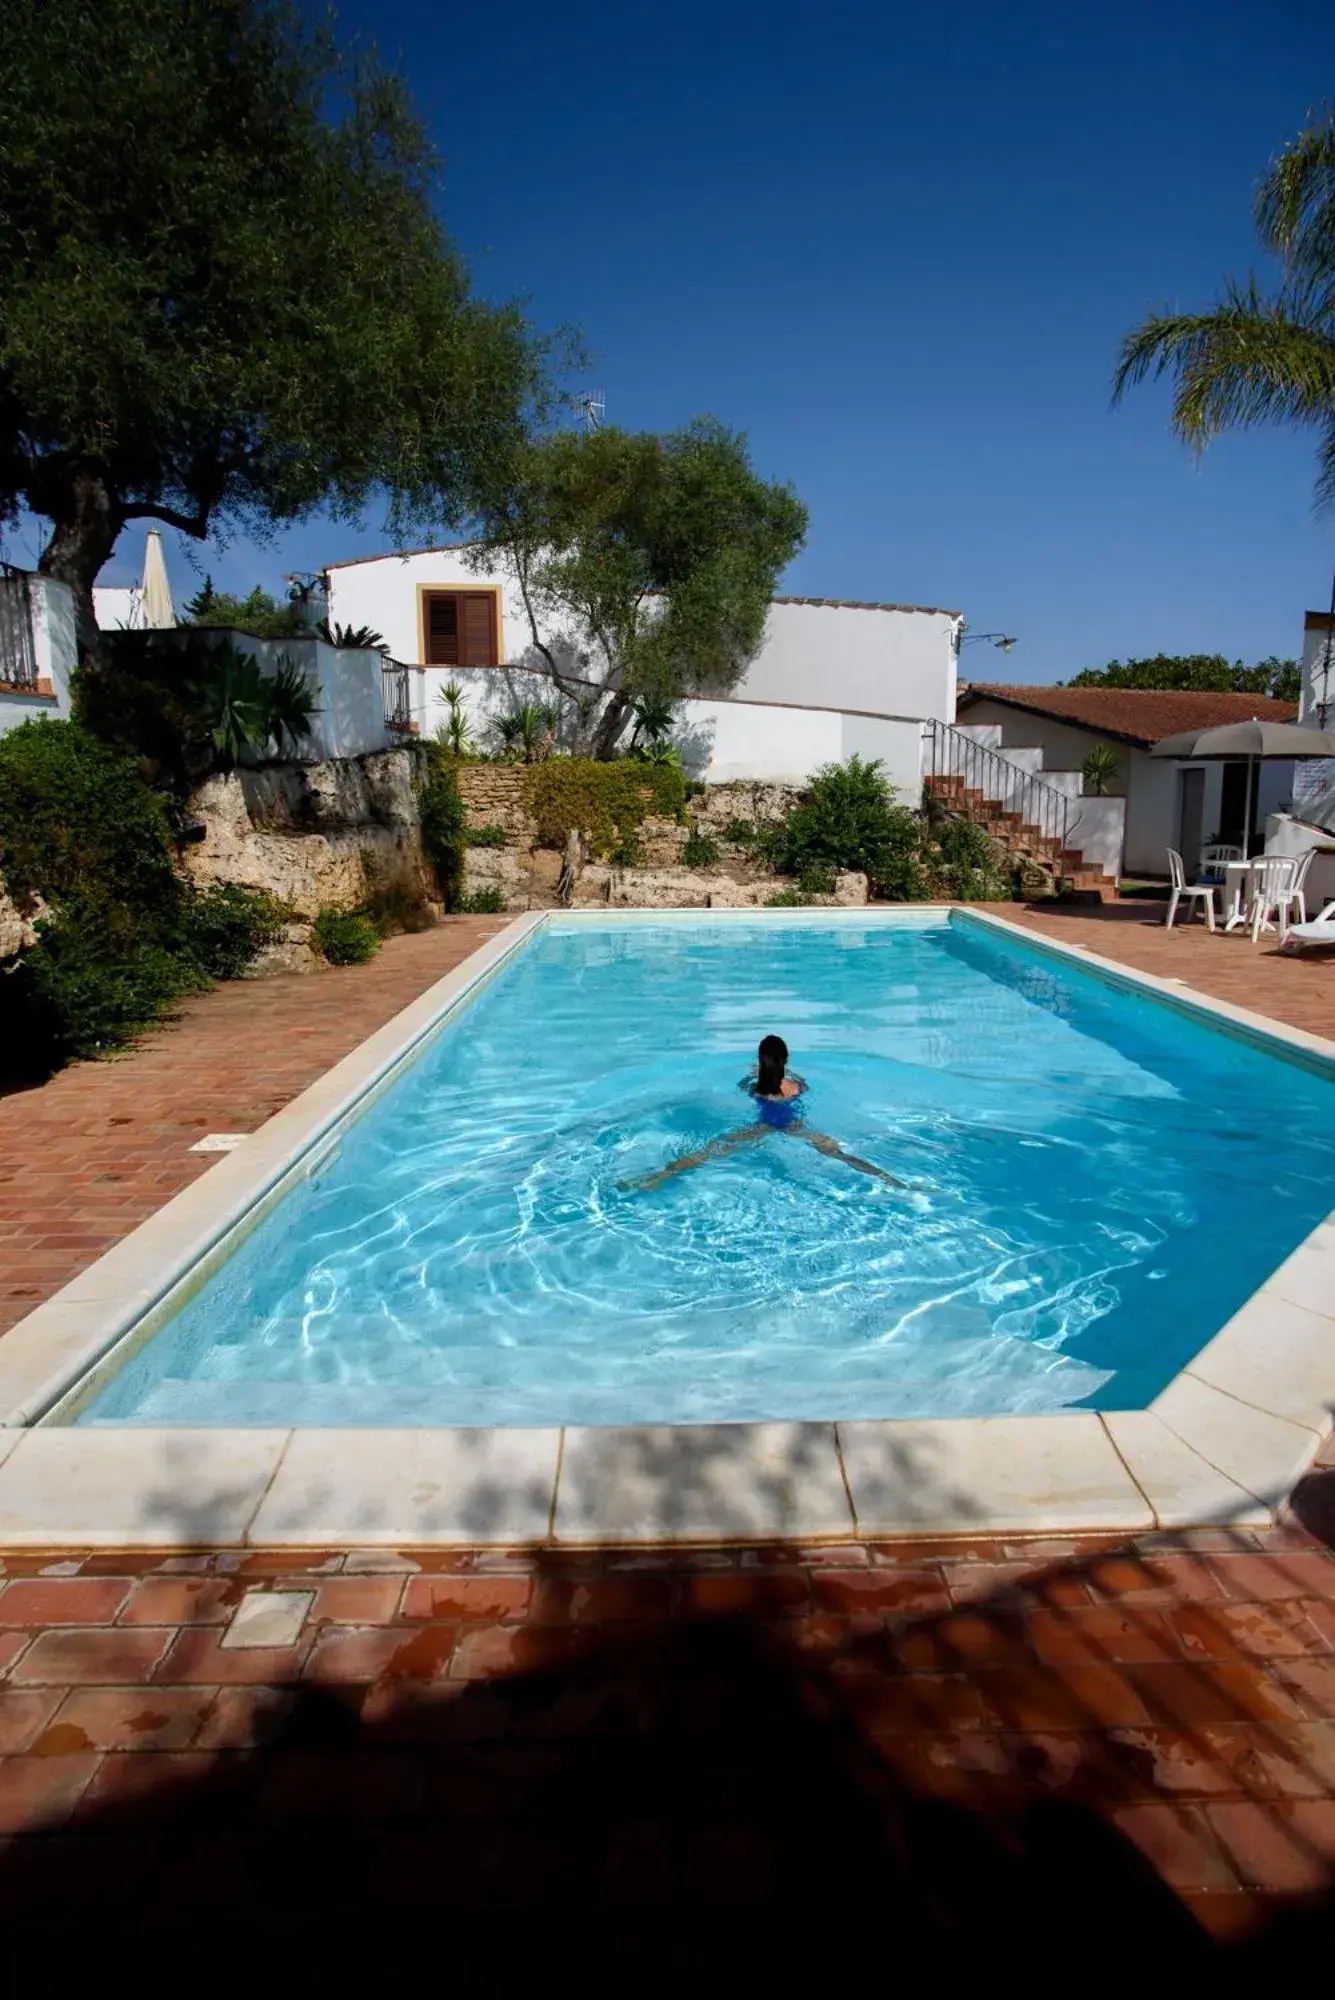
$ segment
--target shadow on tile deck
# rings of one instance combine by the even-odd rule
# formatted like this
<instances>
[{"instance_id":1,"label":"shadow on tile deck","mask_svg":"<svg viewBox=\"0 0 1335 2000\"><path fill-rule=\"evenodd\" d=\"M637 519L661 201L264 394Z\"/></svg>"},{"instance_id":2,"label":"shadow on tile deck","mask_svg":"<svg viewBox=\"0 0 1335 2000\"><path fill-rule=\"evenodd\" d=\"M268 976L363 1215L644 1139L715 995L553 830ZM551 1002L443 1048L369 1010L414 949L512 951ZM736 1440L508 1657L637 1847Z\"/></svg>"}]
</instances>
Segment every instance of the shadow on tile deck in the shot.
<instances>
[{"instance_id":1,"label":"shadow on tile deck","mask_svg":"<svg viewBox=\"0 0 1335 2000\"><path fill-rule=\"evenodd\" d=\"M951 1993L1000 1972L1014 1991L1179 1991L1182 1978L1208 1973L1212 1992L1253 1990L1319 1967L1335 1940L1335 1560L1319 1534L1297 1525L1104 1545L884 1544L679 1551L379 1552L8 1558L0 1606L0 1822L0 1917L7 1959L92 1978L130 1951L203 1984L342 1986L358 1974L400 1992L480 1974L500 1990L553 1978L584 1991L890 1993L914 1978ZM1300 1502L1315 1528L1335 1473L1314 1473ZM257 1619L253 1592L280 1599Z\"/></svg>"}]
</instances>

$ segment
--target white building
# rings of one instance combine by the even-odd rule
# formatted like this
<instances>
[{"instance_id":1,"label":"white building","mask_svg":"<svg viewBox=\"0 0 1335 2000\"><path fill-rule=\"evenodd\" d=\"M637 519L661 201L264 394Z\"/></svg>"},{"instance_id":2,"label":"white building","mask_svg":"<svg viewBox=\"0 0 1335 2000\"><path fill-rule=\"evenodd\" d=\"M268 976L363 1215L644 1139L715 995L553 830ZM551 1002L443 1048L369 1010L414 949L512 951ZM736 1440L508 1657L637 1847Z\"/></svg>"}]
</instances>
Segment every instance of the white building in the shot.
<instances>
[{"instance_id":1,"label":"white building","mask_svg":"<svg viewBox=\"0 0 1335 2000\"><path fill-rule=\"evenodd\" d=\"M1168 847L1181 851L1189 873L1194 872L1202 845L1214 840L1242 843L1249 801L1254 809L1248 847L1260 846L1267 817L1291 806L1295 765L1286 759L1262 763L1250 801L1248 763L1154 759L1149 753L1155 744L1178 732L1249 720L1292 721L1294 705L1263 696L1229 693L975 684L960 693L960 723L970 734L982 734L1007 759L1025 762L1040 780L1069 791L1080 816L1072 840L1111 874L1166 876ZM1090 797L1081 780L1082 767L1094 748L1105 747L1117 761L1103 797Z\"/></svg>"},{"instance_id":2,"label":"white building","mask_svg":"<svg viewBox=\"0 0 1335 2000\"><path fill-rule=\"evenodd\" d=\"M823 764L855 754L881 759L893 784L916 803L921 777L921 722L953 720L961 614L938 608L779 596L773 600L763 644L736 687L725 696L704 695L684 703L677 739L688 768L709 782L748 779L801 782ZM467 545L454 545L335 563L328 568L328 615L332 624L370 628L381 635L393 659L413 667L413 716L424 733L433 733L442 716L441 691L450 681L461 685L475 733L484 734L489 719L521 699L543 699L549 686L516 582L502 567L478 570L469 563ZM561 646L573 678L581 674L574 648ZM557 651L558 634L544 631L541 637Z\"/></svg>"}]
</instances>

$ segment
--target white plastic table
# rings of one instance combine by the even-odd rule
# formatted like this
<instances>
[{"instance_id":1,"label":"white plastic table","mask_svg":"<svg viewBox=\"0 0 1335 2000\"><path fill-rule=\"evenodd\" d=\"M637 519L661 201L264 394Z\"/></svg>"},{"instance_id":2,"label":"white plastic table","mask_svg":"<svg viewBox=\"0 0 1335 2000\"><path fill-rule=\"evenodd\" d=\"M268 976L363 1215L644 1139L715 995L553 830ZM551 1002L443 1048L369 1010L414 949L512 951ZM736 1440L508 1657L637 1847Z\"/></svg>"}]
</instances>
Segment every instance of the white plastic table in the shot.
<instances>
[{"instance_id":1,"label":"white plastic table","mask_svg":"<svg viewBox=\"0 0 1335 2000\"><path fill-rule=\"evenodd\" d=\"M1226 864L1226 882L1229 901L1223 930L1230 931L1247 925L1250 920L1252 901L1256 891L1260 865L1267 857L1257 856L1250 860L1231 861ZM1268 921L1262 927L1271 931L1276 927Z\"/></svg>"}]
</instances>

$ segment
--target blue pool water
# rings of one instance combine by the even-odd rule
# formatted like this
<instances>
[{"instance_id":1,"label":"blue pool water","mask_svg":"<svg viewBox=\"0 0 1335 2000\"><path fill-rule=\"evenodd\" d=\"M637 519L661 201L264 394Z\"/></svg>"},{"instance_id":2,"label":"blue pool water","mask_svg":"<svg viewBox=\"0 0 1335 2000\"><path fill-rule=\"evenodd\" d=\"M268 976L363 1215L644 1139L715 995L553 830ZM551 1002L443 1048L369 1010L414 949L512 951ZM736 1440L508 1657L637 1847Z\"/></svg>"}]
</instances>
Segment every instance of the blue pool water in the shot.
<instances>
[{"instance_id":1,"label":"blue pool water","mask_svg":"<svg viewBox=\"0 0 1335 2000\"><path fill-rule=\"evenodd\" d=\"M973 1414L1142 1405L1334 1205L1335 1082L964 920L890 921L860 914L788 920L555 920L522 948L178 1315L110 1383L80 1421L380 1424L581 1423ZM804 1120L908 1183L895 1192L780 1132L645 1193L622 1184L756 1117L738 1083L765 1032L782 1032L809 1087Z\"/></svg>"}]
</instances>

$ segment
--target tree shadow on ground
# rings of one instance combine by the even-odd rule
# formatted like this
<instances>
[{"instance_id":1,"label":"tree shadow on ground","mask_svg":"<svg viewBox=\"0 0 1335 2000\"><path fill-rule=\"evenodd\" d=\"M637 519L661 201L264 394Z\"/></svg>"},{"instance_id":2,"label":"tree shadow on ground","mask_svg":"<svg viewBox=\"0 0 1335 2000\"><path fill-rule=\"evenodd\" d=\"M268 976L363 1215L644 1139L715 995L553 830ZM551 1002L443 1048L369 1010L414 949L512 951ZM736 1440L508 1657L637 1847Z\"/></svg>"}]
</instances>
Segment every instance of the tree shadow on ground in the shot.
<instances>
[{"instance_id":1,"label":"tree shadow on ground","mask_svg":"<svg viewBox=\"0 0 1335 2000\"><path fill-rule=\"evenodd\" d=\"M64 1826L12 1839L0 1859L1 1948L13 1972L38 1966L57 1989L133 1966L135 1983L317 1990L369 1979L390 1992L450 1989L463 1976L500 1990L539 1983L587 1992L896 1992L910 1979L952 1993L1002 1979L1008 1991L1179 1991L1192 1976L1237 1993L1320 1965L1335 1936L1321 1856L1271 1796L1266 1803L1310 1893L1273 1904L1243 1942L1218 1942L1113 1816L1124 1808L1159 1814L1185 1888L1229 1888L1232 1878L1199 1832L1199 1805L1183 1804L1194 1755L1223 1759L1217 1670L1162 1655L1164 1570L1128 1549L1049 1567L973 1605L951 1605L928 1567L828 1567L791 1545L672 1556L610 1550L451 1560L456 1572L533 1580L524 1622L470 1622L445 1557L423 1622L401 1622L369 1677L258 1688L223 1689L190 1751L116 1754ZM1309 1739L1255 1711L1233 1771L1244 1794L1265 1758L1287 1757L1292 1797L1325 1791ZM1121 1684L1128 1681L1158 1727L1123 1727ZM1103 1602L1117 1626L1105 1647L1089 1611ZM1217 1606L1192 1604L1205 1651ZM155 1726L152 1686L141 1689L144 1730ZM78 1750L47 1729L49 1755Z\"/></svg>"}]
</instances>

